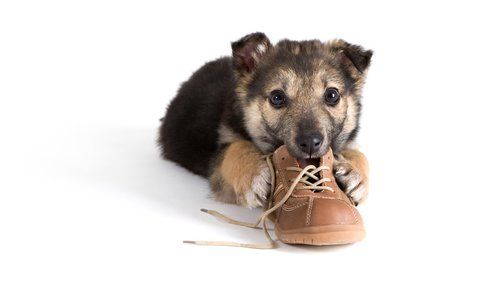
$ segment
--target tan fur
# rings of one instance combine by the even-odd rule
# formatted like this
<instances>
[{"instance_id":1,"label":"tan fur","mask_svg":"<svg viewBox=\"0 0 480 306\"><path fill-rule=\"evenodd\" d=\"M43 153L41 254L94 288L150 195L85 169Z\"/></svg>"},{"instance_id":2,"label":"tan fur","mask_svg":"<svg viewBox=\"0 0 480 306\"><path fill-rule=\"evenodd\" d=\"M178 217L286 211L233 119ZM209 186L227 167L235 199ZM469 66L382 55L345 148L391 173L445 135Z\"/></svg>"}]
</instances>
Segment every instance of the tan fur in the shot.
<instances>
[{"instance_id":1,"label":"tan fur","mask_svg":"<svg viewBox=\"0 0 480 306\"><path fill-rule=\"evenodd\" d=\"M214 195L216 199L228 202L233 202L248 207L260 206L266 199L267 193L264 186L257 186L254 184L262 184L262 178L268 183L269 177L263 177L266 174L261 172L266 169L266 164L262 154L251 141L242 140L231 143L225 151L222 161L215 170L211 180L217 180L211 184L222 184L214 189ZM258 201L254 201L256 196L260 197Z\"/></svg>"},{"instance_id":2,"label":"tan fur","mask_svg":"<svg viewBox=\"0 0 480 306\"><path fill-rule=\"evenodd\" d=\"M225 144L231 143L238 140L242 140L244 138L243 137L224 124L221 124L218 130L219 135L219 139L218 142L220 145Z\"/></svg>"},{"instance_id":3,"label":"tan fur","mask_svg":"<svg viewBox=\"0 0 480 306\"><path fill-rule=\"evenodd\" d=\"M368 161L365 155L359 151L357 150L343 150L341 154L348 160L349 160L353 167L363 174L362 176L366 178L368 178L369 170L369 166Z\"/></svg>"},{"instance_id":4,"label":"tan fur","mask_svg":"<svg viewBox=\"0 0 480 306\"><path fill-rule=\"evenodd\" d=\"M350 149L346 149L336 156L334 167L336 172L336 179L346 187L345 192L358 204L363 202L368 195L369 183L369 167L367 159L363 153L358 150Z\"/></svg>"},{"instance_id":5,"label":"tan fur","mask_svg":"<svg viewBox=\"0 0 480 306\"><path fill-rule=\"evenodd\" d=\"M252 103L244 109L246 127L250 135L251 135L257 146L263 153L267 153L272 151L274 149L269 142L265 142L263 136L267 135L266 128L262 121L262 113L264 112L261 107L262 103Z\"/></svg>"},{"instance_id":6,"label":"tan fur","mask_svg":"<svg viewBox=\"0 0 480 306\"><path fill-rule=\"evenodd\" d=\"M358 115L358 105L352 101L351 97L345 97L342 102L342 112L344 112L345 119L343 127L341 134L343 134L347 135L355 129Z\"/></svg>"}]
</instances>

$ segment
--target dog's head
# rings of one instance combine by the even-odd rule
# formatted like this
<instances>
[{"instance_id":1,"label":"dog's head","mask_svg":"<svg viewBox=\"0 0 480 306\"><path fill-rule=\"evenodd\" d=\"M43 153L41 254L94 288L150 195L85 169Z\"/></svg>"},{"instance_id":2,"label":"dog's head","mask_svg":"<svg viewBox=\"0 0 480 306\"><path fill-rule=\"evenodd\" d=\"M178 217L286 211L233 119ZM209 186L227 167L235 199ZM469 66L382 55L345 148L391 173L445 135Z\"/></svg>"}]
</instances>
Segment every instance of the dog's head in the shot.
<instances>
[{"instance_id":1,"label":"dog's head","mask_svg":"<svg viewBox=\"0 0 480 306\"><path fill-rule=\"evenodd\" d=\"M263 33L253 33L232 44L234 65L236 72L238 86L236 90L244 111L245 122L248 132L258 147L265 152L271 152L284 143L292 155L298 158L317 158L323 155L330 145L336 153L354 139L358 130L361 92L372 53L359 46L338 40L323 43L317 40L307 41L296 41L284 40L273 46Z\"/></svg>"}]
</instances>

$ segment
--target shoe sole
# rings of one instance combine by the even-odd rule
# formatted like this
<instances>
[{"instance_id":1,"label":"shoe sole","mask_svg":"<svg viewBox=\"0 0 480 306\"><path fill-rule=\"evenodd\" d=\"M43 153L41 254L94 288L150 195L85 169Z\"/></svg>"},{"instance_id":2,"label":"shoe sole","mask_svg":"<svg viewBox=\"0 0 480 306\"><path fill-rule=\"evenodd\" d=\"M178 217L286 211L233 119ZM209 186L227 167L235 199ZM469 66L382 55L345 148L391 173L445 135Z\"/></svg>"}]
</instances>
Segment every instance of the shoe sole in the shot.
<instances>
[{"instance_id":1,"label":"shoe sole","mask_svg":"<svg viewBox=\"0 0 480 306\"><path fill-rule=\"evenodd\" d=\"M293 230L282 230L276 226L275 232L279 240L287 244L298 244L322 246L327 245L338 245L355 243L362 240L365 236L365 231L362 225L328 225L324 226L307 227Z\"/></svg>"}]
</instances>

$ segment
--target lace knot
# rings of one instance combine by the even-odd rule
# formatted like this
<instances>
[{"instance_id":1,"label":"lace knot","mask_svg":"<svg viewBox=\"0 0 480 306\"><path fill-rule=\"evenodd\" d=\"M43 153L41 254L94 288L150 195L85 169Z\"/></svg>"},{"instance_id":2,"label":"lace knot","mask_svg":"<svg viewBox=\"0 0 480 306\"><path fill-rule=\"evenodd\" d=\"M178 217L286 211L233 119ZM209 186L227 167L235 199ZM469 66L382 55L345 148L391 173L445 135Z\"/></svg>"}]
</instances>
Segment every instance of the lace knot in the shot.
<instances>
[{"instance_id":1,"label":"lace knot","mask_svg":"<svg viewBox=\"0 0 480 306\"><path fill-rule=\"evenodd\" d=\"M312 165L308 165L308 166L304 168L294 167L287 167L286 170L289 171L295 171L300 173L304 170L306 170L300 180L299 180L295 189L304 190L308 190L319 191L328 190L332 192L334 191L333 188L325 185L326 182L330 182L333 181L329 178L321 178L321 172L327 170L331 169L327 166L322 166L316 167ZM304 185L300 185L301 182ZM291 182L296 181L292 180Z\"/></svg>"}]
</instances>

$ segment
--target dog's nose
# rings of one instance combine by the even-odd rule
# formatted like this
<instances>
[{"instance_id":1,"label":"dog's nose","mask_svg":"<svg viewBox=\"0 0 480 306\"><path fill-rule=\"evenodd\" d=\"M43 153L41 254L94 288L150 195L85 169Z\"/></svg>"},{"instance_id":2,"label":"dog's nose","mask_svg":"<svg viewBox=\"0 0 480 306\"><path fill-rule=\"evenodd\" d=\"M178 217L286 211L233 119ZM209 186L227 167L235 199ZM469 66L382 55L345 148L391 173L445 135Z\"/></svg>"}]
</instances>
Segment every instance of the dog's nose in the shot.
<instances>
[{"instance_id":1,"label":"dog's nose","mask_svg":"<svg viewBox=\"0 0 480 306\"><path fill-rule=\"evenodd\" d=\"M296 141L299 148L304 152L311 155L318 151L323 141L323 137L319 134L315 133L316 134L311 134L301 135L297 136Z\"/></svg>"}]
</instances>

